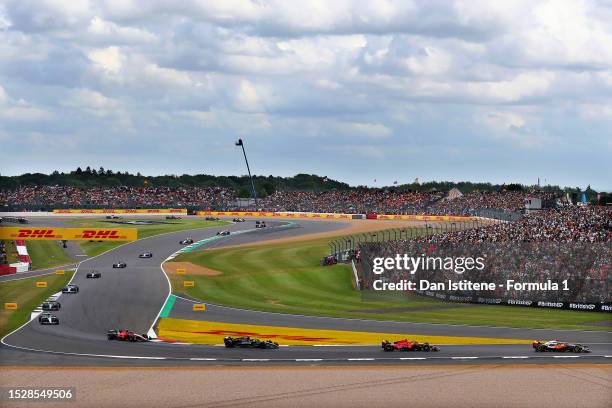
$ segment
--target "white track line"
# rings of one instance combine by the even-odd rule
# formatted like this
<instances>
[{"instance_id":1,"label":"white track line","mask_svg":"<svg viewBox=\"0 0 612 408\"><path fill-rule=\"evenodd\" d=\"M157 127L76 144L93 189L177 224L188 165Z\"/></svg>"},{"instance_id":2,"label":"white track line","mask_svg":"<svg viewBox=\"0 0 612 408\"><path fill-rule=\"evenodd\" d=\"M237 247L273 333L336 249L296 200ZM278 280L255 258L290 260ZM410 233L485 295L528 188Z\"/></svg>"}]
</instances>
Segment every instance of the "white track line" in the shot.
<instances>
[{"instance_id":1,"label":"white track line","mask_svg":"<svg viewBox=\"0 0 612 408\"><path fill-rule=\"evenodd\" d=\"M528 356L502 356L503 359L526 359L531 358Z\"/></svg>"}]
</instances>

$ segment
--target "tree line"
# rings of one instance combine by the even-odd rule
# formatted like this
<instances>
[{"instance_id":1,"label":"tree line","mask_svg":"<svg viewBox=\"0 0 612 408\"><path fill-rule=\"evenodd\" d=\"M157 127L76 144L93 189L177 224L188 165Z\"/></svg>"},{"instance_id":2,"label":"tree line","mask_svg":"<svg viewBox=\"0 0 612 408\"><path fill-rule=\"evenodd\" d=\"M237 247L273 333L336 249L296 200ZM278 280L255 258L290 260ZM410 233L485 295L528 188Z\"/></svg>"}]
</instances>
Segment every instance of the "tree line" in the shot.
<instances>
[{"instance_id":1,"label":"tree line","mask_svg":"<svg viewBox=\"0 0 612 408\"><path fill-rule=\"evenodd\" d=\"M251 184L248 176L217 176L209 174L145 176L139 172L135 174L101 168L97 169L87 166L84 170L80 167L68 173L55 171L50 174L36 173L27 173L16 176L0 176L0 189L11 190L23 186L50 186L55 185L81 187L116 187L121 186L144 187L223 187L233 189L241 197L251 197ZM530 191L534 190L564 192L577 195L583 191L578 187L573 188L554 186L527 186L515 183L507 184L478 183L466 181L459 182L441 181L417 182L378 188L370 188L363 186L355 186L323 176L312 174L298 174L291 177L253 175L258 196L264 197L276 191L309 191L350 190L381 190L425 192L434 191L446 192L456 187L463 193L478 191ZM589 200L593 199L597 192L587 187L585 191ZM604 193L601 195L608 199L609 194Z\"/></svg>"}]
</instances>

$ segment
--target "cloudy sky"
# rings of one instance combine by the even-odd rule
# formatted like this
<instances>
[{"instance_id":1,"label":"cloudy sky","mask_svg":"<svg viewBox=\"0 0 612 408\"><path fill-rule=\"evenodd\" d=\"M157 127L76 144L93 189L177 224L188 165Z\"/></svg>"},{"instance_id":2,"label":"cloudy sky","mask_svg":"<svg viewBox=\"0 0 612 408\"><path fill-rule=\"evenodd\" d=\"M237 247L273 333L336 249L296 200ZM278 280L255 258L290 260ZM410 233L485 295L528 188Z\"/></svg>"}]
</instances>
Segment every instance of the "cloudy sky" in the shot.
<instances>
[{"instance_id":1,"label":"cloudy sky","mask_svg":"<svg viewBox=\"0 0 612 408\"><path fill-rule=\"evenodd\" d=\"M538 176L549 183L612 190L612 3L608 1L375 1L159 0L0 0L0 174L7 175L38 171L69 170L85 165L153 174L209 173L230 175L246 173L241 153L232 143L239 137L244 138L254 174L290 175L303 172L325 175L354 184L381 185L415 180L459 180L536 183Z\"/></svg>"}]
</instances>

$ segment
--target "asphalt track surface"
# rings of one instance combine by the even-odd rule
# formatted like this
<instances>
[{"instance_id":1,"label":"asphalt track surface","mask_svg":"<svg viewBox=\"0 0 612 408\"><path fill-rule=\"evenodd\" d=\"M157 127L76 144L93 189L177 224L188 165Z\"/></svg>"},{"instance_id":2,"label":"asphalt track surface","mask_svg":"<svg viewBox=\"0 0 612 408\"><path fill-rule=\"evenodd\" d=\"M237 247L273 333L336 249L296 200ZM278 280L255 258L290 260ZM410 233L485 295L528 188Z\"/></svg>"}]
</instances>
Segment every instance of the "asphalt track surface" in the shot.
<instances>
[{"instance_id":1,"label":"asphalt track surface","mask_svg":"<svg viewBox=\"0 0 612 408\"><path fill-rule=\"evenodd\" d=\"M110 328L127 328L139 333L146 333L154 323L169 293L169 282L160 267L161 263L182 247L178 241L190 236L196 241L214 237L220 228L236 232L254 229L253 220L228 226L168 233L125 244L108 252L81 262L72 282L81 288L78 294L60 296L62 310L56 313L62 324L55 326L41 326L34 320L3 338L0 359L2 365L123 365L282 364L342 364L413 363L417 364L508 363L516 364L585 362L612 363L612 332L525 329L380 321L302 316L245 310L208 304L205 319L212 321L326 329L457 336L535 339L557 339L588 344L592 350L592 354L558 354L533 352L529 345L444 345L438 353L386 353L378 346L294 346L271 350L227 349L223 347L159 342L131 343L106 340L106 330ZM283 222L270 220L266 229L246 232L212 241L198 249L246 243L327 231L342 231L343 223L318 220L294 220ZM203 315L192 315L190 299L178 298L172 310L170 317L202 319ZM102 279L86 279L84 274L93 269L102 272ZM124 260L129 266L124 269L113 269L111 264ZM147 251L153 252L153 259L139 259L138 254ZM47 222L43 218L32 225Z\"/></svg>"}]
</instances>

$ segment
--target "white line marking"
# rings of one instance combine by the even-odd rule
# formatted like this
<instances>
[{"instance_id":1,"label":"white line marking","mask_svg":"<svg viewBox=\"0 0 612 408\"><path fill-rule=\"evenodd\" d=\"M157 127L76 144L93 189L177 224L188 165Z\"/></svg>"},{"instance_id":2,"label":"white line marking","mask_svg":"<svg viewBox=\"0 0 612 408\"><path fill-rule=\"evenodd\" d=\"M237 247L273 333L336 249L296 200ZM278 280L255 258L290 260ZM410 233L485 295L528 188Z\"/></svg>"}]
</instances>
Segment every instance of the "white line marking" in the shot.
<instances>
[{"instance_id":1,"label":"white line marking","mask_svg":"<svg viewBox=\"0 0 612 408\"><path fill-rule=\"evenodd\" d=\"M502 356L503 359L527 359L530 357L526 356Z\"/></svg>"},{"instance_id":2,"label":"white line marking","mask_svg":"<svg viewBox=\"0 0 612 408\"><path fill-rule=\"evenodd\" d=\"M402 358L398 358L401 360L426 360L426 357L404 357Z\"/></svg>"},{"instance_id":3,"label":"white line marking","mask_svg":"<svg viewBox=\"0 0 612 408\"><path fill-rule=\"evenodd\" d=\"M347 361L373 361L376 359L374 358L348 358Z\"/></svg>"},{"instance_id":4,"label":"white line marking","mask_svg":"<svg viewBox=\"0 0 612 408\"><path fill-rule=\"evenodd\" d=\"M293 361L300 362L312 362L323 361L323 359L315 358L311 358L313 359L296 359Z\"/></svg>"},{"instance_id":5,"label":"white line marking","mask_svg":"<svg viewBox=\"0 0 612 408\"><path fill-rule=\"evenodd\" d=\"M217 361L217 358L191 358L188 360L195 361Z\"/></svg>"},{"instance_id":6,"label":"white line marking","mask_svg":"<svg viewBox=\"0 0 612 408\"><path fill-rule=\"evenodd\" d=\"M605 358L612 358L612 355L604 355Z\"/></svg>"},{"instance_id":7,"label":"white line marking","mask_svg":"<svg viewBox=\"0 0 612 408\"><path fill-rule=\"evenodd\" d=\"M248 362L266 362L271 360L269 359L241 359L241 361Z\"/></svg>"},{"instance_id":8,"label":"white line marking","mask_svg":"<svg viewBox=\"0 0 612 408\"><path fill-rule=\"evenodd\" d=\"M464 356L460 356L458 357L451 357L451 359L477 359L480 357L472 356L467 357L469 356L463 357Z\"/></svg>"},{"instance_id":9,"label":"white line marking","mask_svg":"<svg viewBox=\"0 0 612 408\"><path fill-rule=\"evenodd\" d=\"M554 358L578 358L581 356L551 356Z\"/></svg>"}]
</instances>

